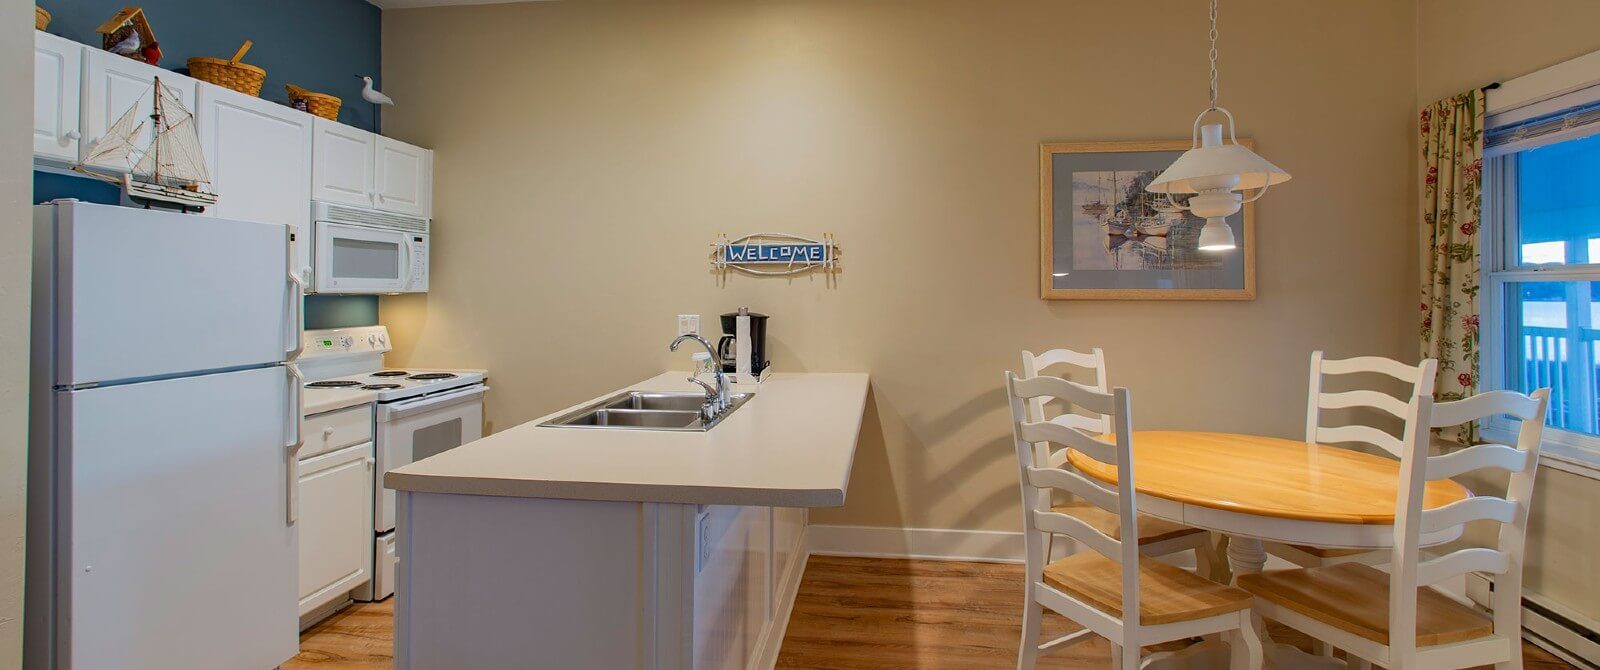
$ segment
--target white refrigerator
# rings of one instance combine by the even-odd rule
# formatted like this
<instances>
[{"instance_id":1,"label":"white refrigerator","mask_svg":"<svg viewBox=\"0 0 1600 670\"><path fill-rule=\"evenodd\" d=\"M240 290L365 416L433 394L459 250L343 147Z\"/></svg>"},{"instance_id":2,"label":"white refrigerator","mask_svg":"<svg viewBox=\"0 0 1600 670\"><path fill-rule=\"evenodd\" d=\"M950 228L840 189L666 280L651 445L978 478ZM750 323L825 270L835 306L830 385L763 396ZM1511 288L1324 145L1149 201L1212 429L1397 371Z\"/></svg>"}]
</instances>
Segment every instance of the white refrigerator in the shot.
<instances>
[{"instance_id":1,"label":"white refrigerator","mask_svg":"<svg viewBox=\"0 0 1600 670\"><path fill-rule=\"evenodd\" d=\"M293 511L294 461L300 438L300 386L292 361L300 346L302 292L293 273L286 226L65 201L35 207L33 337L24 666L30 670L162 669L267 670L297 654L297 534Z\"/></svg>"}]
</instances>

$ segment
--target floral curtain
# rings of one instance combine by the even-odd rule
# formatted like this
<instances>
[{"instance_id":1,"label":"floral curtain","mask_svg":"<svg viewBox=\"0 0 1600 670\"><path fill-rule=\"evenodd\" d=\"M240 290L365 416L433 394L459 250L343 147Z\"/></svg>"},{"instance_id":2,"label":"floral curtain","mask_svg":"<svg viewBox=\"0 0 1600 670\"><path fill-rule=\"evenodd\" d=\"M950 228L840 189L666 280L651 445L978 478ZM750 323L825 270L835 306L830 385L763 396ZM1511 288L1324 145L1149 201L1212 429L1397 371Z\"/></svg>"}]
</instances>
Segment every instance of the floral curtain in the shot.
<instances>
[{"instance_id":1,"label":"floral curtain","mask_svg":"<svg viewBox=\"0 0 1600 670\"><path fill-rule=\"evenodd\" d=\"M1479 383L1479 350L1480 230L1483 134L1485 99L1481 89L1440 100L1421 111L1419 125L1423 175L1420 203L1423 233L1420 332L1422 356L1439 360L1439 376L1435 385L1435 398L1440 401L1457 400L1475 394ZM1448 431L1442 436L1470 444L1476 440L1477 425L1469 424Z\"/></svg>"}]
</instances>

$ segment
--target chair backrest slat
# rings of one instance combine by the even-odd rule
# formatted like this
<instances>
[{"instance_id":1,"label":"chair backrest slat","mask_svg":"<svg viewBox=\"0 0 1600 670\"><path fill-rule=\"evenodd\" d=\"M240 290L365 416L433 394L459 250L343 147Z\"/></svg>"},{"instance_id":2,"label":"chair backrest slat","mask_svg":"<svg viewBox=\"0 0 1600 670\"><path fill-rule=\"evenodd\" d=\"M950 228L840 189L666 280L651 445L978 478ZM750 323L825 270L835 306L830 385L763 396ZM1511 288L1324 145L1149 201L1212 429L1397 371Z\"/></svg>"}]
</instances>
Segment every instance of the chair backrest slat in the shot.
<instances>
[{"instance_id":1,"label":"chair backrest slat","mask_svg":"<svg viewBox=\"0 0 1600 670\"><path fill-rule=\"evenodd\" d=\"M1432 481L1451 478L1481 469L1491 468L1514 472L1519 472L1527 468L1530 453L1505 445L1495 444L1484 444L1471 447L1445 455L1429 458L1427 465L1426 479Z\"/></svg>"},{"instance_id":2,"label":"chair backrest slat","mask_svg":"<svg viewBox=\"0 0 1600 670\"><path fill-rule=\"evenodd\" d=\"M1492 496L1475 496L1434 509L1423 511L1420 516L1421 520L1420 533L1430 534L1469 522L1485 520L1501 523L1510 523L1515 520L1517 504L1508 500Z\"/></svg>"},{"instance_id":3,"label":"chair backrest slat","mask_svg":"<svg viewBox=\"0 0 1600 670\"><path fill-rule=\"evenodd\" d=\"M1034 524L1038 530L1070 537L1097 552L1117 562L1121 563L1121 543L1078 518L1055 512L1033 512Z\"/></svg>"},{"instance_id":4,"label":"chair backrest slat","mask_svg":"<svg viewBox=\"0 0 1600 670\"><path fill-rule=\"evenodd\" d=\"M1389 454L1398 456L1404 445L1402 440L1380 429L1366 425L1352 424L1333 427L1318 427L1313 438L1310 442L1322 444L1331 444L1355 442L1368 444L1379 447Z\"/></svg>"},{"instance_id":5,"label":"chair backrest slat","mask_svg":"<svg viewBox=\"0 0 1600 670\"><path fill-rule=\"evenodd\" d=\"M1407 401L1376 390L1362 389L1338 392L1323 392L1324 376L1370 373L1385 375L1409 385L1405 398L1432 394L1437 363L1434 359L1425 359L1415 366L1382 357L1366 356L1344 359L1327 359L1322 351L1313 351L1310 362L1306 418L1306 442L1316 444L1355 442L1373 445L1398 458L1402 455L1406 440L1373 427L1356 424L1340 426L1324 426L1321 422L1321 409L1374 409L1404 420L1410 416Z\"/></svg>"},{"instance_id":6,"label":"chair backrest slat","mask_svg":"<svg viewBox=\"0 0 1600 670\"><path fill-rule=\"evenodd\" d=\"M1387 394L1370 390L1355 390L1335 393L1322 392L1317 399L1319 407L1325 409L1339 409L1363 407L1379 409L1399 419L1405 419L1408 403Z\"/></svg>"},{"instance_id":7,"label":"chair backrest slat","mask_svg":"<svg viewBox=\"0 0 1600 670\"><path fill-rule=\"evenodd\" d=\"M1054 467L1031 467L1026 470L1026 482L1035 487L1061 490L1069 492L1103 509L1115 509L1118 504L1117 496L1118 492L1087 478L1075 471Z\"/></svg>"},{"instance_id":8,"label":"chair backrest slat","mask_svg":"<svg viewBox=\"0 0 1600 670\"><path fill-rule=\"evenodd\" d=\"M1123 570L1122 597L1122 624L1135 630L1139 625L1138 561L1139 551L1137 540L1119 541L1079 520L1051 511L1051 490L1060 489L1074 494L1096 506L1118 514L1118 538L1138 538L1132 447L1132 430L1129 394L1123 387L1106 392L1049 375L1020 378L1009 372L1005 373L1024 508L1028 580L1039 583L1047 560L1045 539L1048 534L1062 534L1128 567ZM1080 429L1044 420L1029 405L1052 399L1066 403L1068 411L1078 408L1104 417L1109 440L1103 441ZM1061 462L1048 446L1053 444L1072 449L1118 468L1117 482L1114 487L1097 483L1078 473L1050 464Z\"/></svg>"},{"instance_id":9,"label":"chair backrest slat","mask_svg":"<svg viewBox=\"0 0 1600 670\"><path fill-rule=\"evenodd\" d=\"M1508 571L1511 567L1508 556L1504 552L1487 548L1469 548L1456 551L1440 557L1420 562L1417 567L1417 587L1425 587L1467 573L1479 572L1499 575Z\"/></svg>"},{"instance_id":10,"label":"chair backrest slat","mask_svg":"<svg viewBox=\"0 0 1600 670\"><path fill-rule=\"evenodd\" d=\"M1116 445L1101 441L1075 428L1069 428L1049 421L1034 423L1023 423L1019 427L1021 438L1031 443L1047 442L1071 448L1104 463L1116 463Z\"/></svg>"}]
</instances>

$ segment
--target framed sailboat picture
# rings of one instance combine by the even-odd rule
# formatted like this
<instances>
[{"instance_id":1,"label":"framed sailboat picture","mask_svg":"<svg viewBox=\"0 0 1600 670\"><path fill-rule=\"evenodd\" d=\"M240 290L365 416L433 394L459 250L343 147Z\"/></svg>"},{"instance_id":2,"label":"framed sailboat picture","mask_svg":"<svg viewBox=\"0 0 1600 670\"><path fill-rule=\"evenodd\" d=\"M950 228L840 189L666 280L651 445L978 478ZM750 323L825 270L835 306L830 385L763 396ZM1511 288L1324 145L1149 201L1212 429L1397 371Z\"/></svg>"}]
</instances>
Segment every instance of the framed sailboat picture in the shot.
<instances>
[{"instance_id":1,"label":"framed sailboat picture","mask_svg":"<svg viewBox=\"0 0 1600 670\"><path fill-rule=\"evenodd\" d=\"M1252 205L1247 204L1228 221L1238 245L1228 250L1200 250L1198 240L1205 221L1181 209L1185 196L1169 201L1166 196L1145 191L1145 187L1192 144L1189 140L1076 143L1045 143L1040 145L1041 297L1048 300L1252 300L1255 296L1255 231ZM1240 138L1239 143L1254 148L1251 140Z\"/></svg>"}]
</instances>

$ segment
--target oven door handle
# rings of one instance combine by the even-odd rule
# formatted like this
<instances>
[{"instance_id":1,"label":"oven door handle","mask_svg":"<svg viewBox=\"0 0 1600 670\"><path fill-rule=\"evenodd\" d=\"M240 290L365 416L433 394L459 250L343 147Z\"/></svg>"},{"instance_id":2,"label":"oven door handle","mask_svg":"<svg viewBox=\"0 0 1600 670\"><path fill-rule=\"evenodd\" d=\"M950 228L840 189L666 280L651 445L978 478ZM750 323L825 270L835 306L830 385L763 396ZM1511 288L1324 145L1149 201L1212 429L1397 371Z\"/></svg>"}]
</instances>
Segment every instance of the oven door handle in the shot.
<instances>
[{"instance_id":1,"label":"oven door handle","mask_svg":"<svg viewBox=\"0 0 1600 670\"><path fill-rule=\"evenodd\" d=\"M488 385L479 383L437 394L379 405L379 421L394 420L424 412L476 400L489 390Z\"/></svg>"}]
</instances>

